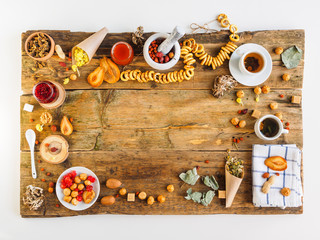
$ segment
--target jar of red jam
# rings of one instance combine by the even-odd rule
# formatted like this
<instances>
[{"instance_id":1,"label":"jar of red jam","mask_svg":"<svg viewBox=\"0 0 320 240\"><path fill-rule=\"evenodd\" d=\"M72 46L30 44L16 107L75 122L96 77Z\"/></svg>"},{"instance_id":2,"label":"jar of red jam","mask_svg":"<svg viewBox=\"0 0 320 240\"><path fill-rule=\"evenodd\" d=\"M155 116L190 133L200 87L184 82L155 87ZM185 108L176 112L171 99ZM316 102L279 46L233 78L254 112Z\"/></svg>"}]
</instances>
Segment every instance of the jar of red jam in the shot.
<instances>
[{"instance_id":1,"label":"jar of red jam","mask_svg":"<svg viewBox=\"0 0 320 240\"><path fill-rule=\"evenodd\" d=\"M132 62L134 54L134 52L130 44L129 44L125 42L118 42L114 44L111 50L111 57L114 62L119 65L123 65L122 66L130 64Z\"/></svg>"},{"instance_id":2,"label":"jar of red jam","mask_svg":"<svg viewBox=\"0 0 320 240\"><path fill-rule=\"evenodd\" d=\"M52 82L48 81L42 81L38 83L33 87L33 94L36 99L39 103L43 103L45 104L54 102L58 97L59 95L58 89L57 88Z\"/></svg>"}]
</instances>

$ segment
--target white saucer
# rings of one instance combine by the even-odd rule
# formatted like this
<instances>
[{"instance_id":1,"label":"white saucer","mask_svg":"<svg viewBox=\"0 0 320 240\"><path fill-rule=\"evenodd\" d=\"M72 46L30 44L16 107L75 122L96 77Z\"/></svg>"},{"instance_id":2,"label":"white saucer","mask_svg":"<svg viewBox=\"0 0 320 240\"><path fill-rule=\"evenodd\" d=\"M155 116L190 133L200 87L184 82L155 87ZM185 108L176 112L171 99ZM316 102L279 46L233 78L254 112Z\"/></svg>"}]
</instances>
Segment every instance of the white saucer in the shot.
<instances>
[{"instance_id":1,"label":"white saucer","mask_svg":"<svg viewBox=\"0 0 320 240\"><path fill-rule=\"evenodd\" d=\"M246 86L256 86L266 81L270 75L272 70L272 60L270 55L266 49L260 45L251 43L250 43L239 46L231 56L229 63L229 69L230 71L232 76L240 83ZM239 62L242 55L244 53L248 51L256 51L254 50L258 50L265 56L266 60L266 66L263 72L253 76L248 74L243 73L239 68Z\"/></svg>"}]
</instances>

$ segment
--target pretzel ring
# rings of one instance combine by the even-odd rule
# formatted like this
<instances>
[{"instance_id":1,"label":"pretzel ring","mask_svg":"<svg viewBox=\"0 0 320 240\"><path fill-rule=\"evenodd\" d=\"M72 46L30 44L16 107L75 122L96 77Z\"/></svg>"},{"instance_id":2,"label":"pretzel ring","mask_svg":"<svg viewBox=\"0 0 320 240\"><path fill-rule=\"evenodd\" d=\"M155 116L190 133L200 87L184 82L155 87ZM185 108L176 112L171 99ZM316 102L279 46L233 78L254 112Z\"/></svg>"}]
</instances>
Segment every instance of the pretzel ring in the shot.
<instances>
[{"instance_id":1,"label":"pretzel ring","mask_svg":"<svg viewBox=\"0 0 320 240\"><path fill-rule=\"evenodd\" d=\"M230 40L236 42L238 42L240 38L239 35L238 35L234 33L233 34L229 36Z\"/></svg>"},{"instance_id":2,"label":"pretzel ring","mask_svg":"<svg viewBox=\"0 0 320 240\"><path fill-rule=\"evenodd\" d=\"M227 15L222 13L223 14L220 14L217 18L217 19L220 23L222 20L222 19L227 18Z\"/></svg>"},{"instance_id":3,"label":"pretzel ring","mask_svg":"<svg viewBox=\"0 0 320 240\"><path fill-rule=\"evenodd\" d=\"M130 80L129 76L128 75L128 71L131 71L129 70L122 72L120 76L120 77L122 81L126 81Z\"/></svg>"},{"instance_id":4,"label":"pretzel ring","mask_svg":"<svg viewBox=\"0 0 320 240\"><path fill-rule=\"evenodd\" d=\"M227 28L230 24L229 20L226 16L226 18L223 18L220 23L221 23L221 26L225 28Z\"/></svg>"},{"instance_id":5,"label":"pretzel ring","mask_svg":"<svg viewBox=\"0 0 320 240\"><path fill-rule=\"evenodd\" d=\"M233 24L231 24L229 28L229 29L231 33L236 33L238 30L237 26Z\"/></svg>"}]
</instances>

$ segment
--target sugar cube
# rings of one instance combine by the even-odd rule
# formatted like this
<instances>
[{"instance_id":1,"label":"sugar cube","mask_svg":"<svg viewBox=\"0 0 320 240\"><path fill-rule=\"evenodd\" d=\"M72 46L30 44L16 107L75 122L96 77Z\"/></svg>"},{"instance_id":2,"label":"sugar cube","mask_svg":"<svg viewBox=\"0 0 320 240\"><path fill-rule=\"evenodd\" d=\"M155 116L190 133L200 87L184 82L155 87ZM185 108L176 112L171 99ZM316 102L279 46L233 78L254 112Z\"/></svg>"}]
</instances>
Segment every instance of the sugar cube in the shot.
<instances>
[{"instance_id":1,"label":"sugar cube","mask_svg":"<svg viewBox=\"0 0 320 240\"><path fill-rule=\"evenodd\" d=\"M301 96L292 96L291 99L291 103L300 104L301 100Z\"/></svg>"},{"instance_id":2,"label":"sugar cube","mask_svg":"<svg viewBox=\"0 0 320 240\"><path fill-rule=\"evenodd\" d=\"M132 202L136 201L135 200L135 193L128 193L127 196L127 201Z\"/></svg>"},{"instance_id":3,"label":"sugar cube","mask_svg":"<svg viewBox=\"0 0 320 240\"><path fill-rule=\"evenodd\" d=\"M221 199L225 199L226 197L226 191L222 190L218 190L218 198Z\"/></svg>"},{"instance_id":4,"label":"sugar cube","mask_svg":"<svg viewBox=\"0 0 320 240\"><path fill-rule=\"evenodd\" d=\"M25 104L23 110L28 112L32 112L34 107L33 105L26 103Z\"/></svg>"},{"instance_id":5,"label":"sugar cube","mask_svg":"<svg viewBox=\"0 0 320 240\"><path fill-rule=\"evenodd\" d=\"M254 110L251 115L253 117L258 119L260 117L261 113L260 111L256 110Z\"/></svg>"}]
</instances>

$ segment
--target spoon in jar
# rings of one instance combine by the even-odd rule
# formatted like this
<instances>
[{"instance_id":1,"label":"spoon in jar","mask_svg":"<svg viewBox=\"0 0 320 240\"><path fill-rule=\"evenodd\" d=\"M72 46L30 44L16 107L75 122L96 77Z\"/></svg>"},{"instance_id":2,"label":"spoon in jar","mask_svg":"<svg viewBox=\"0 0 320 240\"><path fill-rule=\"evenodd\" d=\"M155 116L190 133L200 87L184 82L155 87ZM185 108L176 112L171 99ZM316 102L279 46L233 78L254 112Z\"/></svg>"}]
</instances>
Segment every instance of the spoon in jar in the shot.
<instances>
[{"instance_id":1,"label":"spoon in jar","mask_svg":"<svg viewBox=\"0 0 320 240\"><path fill-rule=\"evenodd\" d=\"M35 166L34 151L36 136L35 132L32 129L28 129L25 134L25 136L29 145L31 156L31 164L32 176L35 180L37 177L37 175Z\"/></svg>"},{"instance_id":2,"label":"spoon in jar","mask_svg":"<svg viewBox=\"0 0 320 240\"><path fill-rule=\"evenodd\" d=\"M173 30L169 37L162 42L159 46L157 50L158 52L162 52L165 55L169 53L169 52L177 41L185 35L185 31L182 27L178 26L176 26Z\"/></svg>"}]
</instances>

